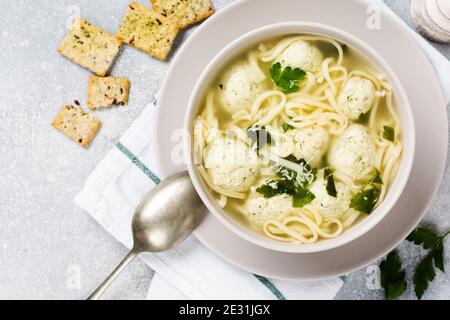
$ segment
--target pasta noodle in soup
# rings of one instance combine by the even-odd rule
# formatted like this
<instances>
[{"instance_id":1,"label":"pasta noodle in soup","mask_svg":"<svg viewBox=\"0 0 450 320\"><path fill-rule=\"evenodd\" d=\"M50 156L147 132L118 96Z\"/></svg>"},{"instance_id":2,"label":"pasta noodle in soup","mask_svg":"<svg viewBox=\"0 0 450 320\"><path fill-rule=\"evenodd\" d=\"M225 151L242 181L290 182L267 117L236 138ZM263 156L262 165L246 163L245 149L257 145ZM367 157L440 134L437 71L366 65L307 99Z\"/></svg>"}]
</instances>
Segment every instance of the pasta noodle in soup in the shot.
<instances>
[{"instance_id":1,"label":"pasta noodle in soup","mask_svg":"<svg viewBox=\"0 0 450 320\"><path fill-rule=\"evenodd\" d=\"M383 75L363 56L349 47L333 39L317 36L300 34L262 43L242 55L226 66L207 91L193 125L194 159L197 169L220 207L233 218L265 236L276 241L304 244L337 237L373 212L383 200L394 180L402 152L402 132L391 87Z\"/></svg>"}]
</instances>

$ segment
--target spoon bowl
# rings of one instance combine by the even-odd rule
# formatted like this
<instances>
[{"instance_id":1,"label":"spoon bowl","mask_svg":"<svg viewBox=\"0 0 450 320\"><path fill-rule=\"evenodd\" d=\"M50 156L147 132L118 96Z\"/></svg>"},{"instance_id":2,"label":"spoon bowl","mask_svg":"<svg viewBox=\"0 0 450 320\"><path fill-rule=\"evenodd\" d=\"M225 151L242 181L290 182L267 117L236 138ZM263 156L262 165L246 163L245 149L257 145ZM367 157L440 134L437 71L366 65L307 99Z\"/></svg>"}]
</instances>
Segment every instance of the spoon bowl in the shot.
<instances>
[{"instance_id":1,"label":"spoon bowl","mask_svg":"<svg viewBox=\"0 0 450 320\"><path fill-rule=\"evenodd\" d=\"M174 248L187 238L198 225L201 221L205 212L205 207L193 186L187 171L173 175L155 187L144 198L135 210L132 221L133 247L128 254L116 268L92 294L87 299L94 300L98 299L126 266L138 255L143 252L161 252Z\"/></svg>"},{"instance_id":2,"label":"spoon bowl","mask_svg":"<svg viewBox=\"0 0 450 320\"><path fill-rule=\"evenodd\" d=\"M141 202L135 212L132 223L132 229L134 237L134 249L141 252L159 252L168 250L178 245L189 236L199 223L205 211L205 207L196 192L186 171L173 176L162 182L151 191Z\"/></svg>"}]
</instances>

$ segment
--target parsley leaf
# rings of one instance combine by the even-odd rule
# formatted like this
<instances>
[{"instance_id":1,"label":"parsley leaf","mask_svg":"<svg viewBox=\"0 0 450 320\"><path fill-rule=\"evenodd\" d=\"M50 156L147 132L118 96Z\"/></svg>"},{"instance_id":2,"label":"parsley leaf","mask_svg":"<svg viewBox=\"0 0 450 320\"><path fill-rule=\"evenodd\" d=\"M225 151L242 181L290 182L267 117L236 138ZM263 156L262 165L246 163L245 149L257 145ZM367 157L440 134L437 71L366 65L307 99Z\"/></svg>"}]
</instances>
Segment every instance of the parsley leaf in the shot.
<instances>
[{"instance_id":1,"label":"parsley leaf","mask_svg":"<svg viewBox=\"0 0 450 320\"><path fill-rule=\"evenodd\" d=\"M430 229L424 228L416 228L407 238L407 240L417 245L421 245L424 249L430 249L429 253L426 256L419 264L417 267L413 277L413 281L415 288L415 293L418 299L422 298L429 285L429 283L433 281L436 275L435 267L444 272L444 246L443 241L450 233L450 231L441 236L438 235Z\"/></svg>"},{"instance_id":2,"label":"parsley leaf","mask_svg":"<svg viewBox=\"0 0 450 320\"><path fill-rule=\"evenodd\" d=\"M435 246L434 251L434 262L436 267L443 272L445 272L444 267L444 249L443 240L445 239L443 239Z\"/></svg>"},{"instance_id":3,"label":"parsley leaf","mask_svg":"<svg viewBox=\"0 0 450 320\"><path fill-rule=\"evenodd\" d=\"M336 188L333 174L333 170L330 168L326 168L324 171L324 177L323 177L327 182L326 188L328 195L332 197L337 198L337 192Z\"/></svg>"},{"instance_id":4,"label":"parsley leaf","mask_svg":"<svg viewBox=\"0 0 450 320\"><path fill-rule=\"evenodd\" d=\"M292 196L293 200L293 207L297 208L301 208L310 203L315 199L315 195L311 191L306 188L296 188L292 181L286 180L272 180L266 184L261 186L256 189L256 191L264 196L264 198L271 198L277 195L286 194Z\"/></svg>"},{"instance_id":5,"label":"parsley leaf","mask_svg":"<svg viewBox=\"0 0 450 320\"><path fill-rule=\"evenodd\" d=\"M434 253L432 250L420 263L417 267L413 277L413 280L415 293L418 299L421 299L423 295L427 289L430 282L433 281L436 275L433 264L434 257Z\"/></svg>"},{"instance_id":6,"label":"parsley leaf","mask_svg":"<svg viewBox=\"0 0 450 320\"><path fill-rule=\"evenodd\" d=\"M278 165L275 167L277 176L281 178L278 180L273 180L257 188L256 191L261 194L266 198L270 198L282 194L286 194L292 196L293 202L293 207L297 208L301 208L310 203L315 199L315 195L311 191L306 188L311 182L315 180L317 173L317 168L312 169L306 161L302 159L298 161L294 156L290 156L284 159L296 163L302 166L302 176L309 177L311 179L301 180L298 176L299 172L290 169L283 166Z\"/></svg>"},{"instance_id":7,"label":"parsley leaf","mask_svg":"<svg viewBox=\"0 0 450 320\"><path fill-rule=\"evenodd\" d=\"M294 129L294 127L286 123L282 125L282 128L284 132L286 132L290 130Z\"/></svg>"},{"instance_id":8,"label":"parsley leaf","mask_svg":"<svg viewBox=\"0 0 450 320\"><path fill-rule=\"evenodd\" d=\"M376 185L382 185L383 183L380 172L375 167L375 174L369 181L365 187L358 193L353 197L350 203L350 208L352 208L363 213L370 214L374 209L379 199L381 193L380 188Z\"/></svg>"},{"instance_id":9,"label":"parsley leaf","mask_svg":"<svg viewBox=\"0 0 450 320\"><path fill-rule=\"evenodd\" d=\"M429 249L433 247L438 241L441 238L431 230L426 228L420 227L411 232L411 233L407 238L408 241L412 242L417 245L421 245L425 249Z\"/></svg>"},{"instance_id":10,"label":"parsley leaf","mask_svg":"<svg viewBox=\"0 0 450 320\"><path fill-rule=\"evenodd\" d=\"M363 213L370 214L373 210L378 201L380 193L380 190L374 187L372 188L361 191L353 197L350 204L350 208L352 208Z\"/></svg>"},{"instance_id":11,"label":"parsley leaf","mask_svg":"<svg viewBox=\"0 0 450 320\"><path fill-rule=\"evenodd\" d=\"M394 142L395 138L395 132L394 128L387 126L383 126L384 130L382 136L383 138L392 142Z\"/></svg>"},{"instance_id":12,"label":"parsley leaf","mask_svg":"<svg viewBox=\"0 0 450 320\"><path fill-rule=\"evenodd\" d=\"M290 181L302 188L306 187L309 184L315 180L317 175L317 169L312 167L303 159L298 160L292 154L284 159L286 160L295 163L301 166L303 171L297 172L288 168L279 165L275 166L276 172L279 177ZM300 172L302 175L302 179L298 179L298 175Z\"/></svg>"},{"instance_id":13,"label":"parsley leaf","mask_svg":"<svg viewBox=\"0 0 450 320\"><path fill-rule=\"evenodd\" d=\"M370 115L370 112L366 112L368 113L361 113L359 117L356 121L356 123L363 124L367 123L369 119Z\"/></svg>"},{"instance_id":14,"label":"parsley leaf","mask_svg":"<svg viewBox=\"0 0 450 320\"><path fill-rule=\"evenodd\" d=\"M257 188L256 191L264 196L264 198L270 198L280 194L280 191L272 184L277 182L275 181L270 181L270 182Z\"/></svg>"},{"instance_id":15,"label":"parsley leaf","mask_svg":"<svg viewBox=\"0 0 450 320\"><path fill-rule=\"evenodd\" d=\"M383 182L383 181L381 177L381 174L378 169L375 169L375 175L369 180L369 184L373 185L374 184L381 184L382 186Z\"/></svg>"},{"instance_id":16,"label":"parsley leaf","mask_svg":"<svg viewBox=\"0 0 450 320\"><path fill-rule=\"evenodd\" d=\"M316 197L311 191L305 188L299 188L293 195L293 207L296 208L301 208L308 204L312 202Z\"/></svg>"},{"instance_id":17,"label":"parsley leaf","mask_svg":"<svg viewBox=\"0 0 450 320\"><path fill-rule=\"evenodd\" d=\"M252 143L251 144L252 148L256 148L256 150L258 150L262 148L266 145L272 143L272 139L270 134L266 131L264 127L251 127L247 129L247 134L250 139Z\"/></svg>"},{"instance_id":18,"label":"parsley leaf","mask_svg":"<svg viewBox=\"0 0 450 320\"><path fill-rule=\"evenodd\" d=\"M266 198L270 198L276 196L276 195L285 194L291 195L295 193L295 188L293 184L289 181L285 180L273 180L267 183L268 184L263 185L256 189L257 192L261 194Z\"/></svg>"},{"instance_id":19,"label":"parsley leaf","mask_svg":"<svg viewBox=\"0 0 450 320\"><path fill-rule=\"evenodd\" d=\"M385 300L392 300L397 298L403 294L407 287L407 284L405 278L405 273L402 267L400 258L396 252L390 252L385 260L381 262L380 266L381 274L381 284L385 291Z\"/></svg>"},{"instance_id":20,"label":"parsley leaf","mask_svg":"<svg viewBox=\"0 0 450 320\"><path fill-rule=\"evenodd\" d=\"M298 84L299 81L304 79L306 75L305 71L299 68L285 67L284 70L279 62L272 65L270 69L270 74L272 78L276 85L282 89L285 93L291 93L295 92L299 89Z\"/></svg>"}]
</instances>

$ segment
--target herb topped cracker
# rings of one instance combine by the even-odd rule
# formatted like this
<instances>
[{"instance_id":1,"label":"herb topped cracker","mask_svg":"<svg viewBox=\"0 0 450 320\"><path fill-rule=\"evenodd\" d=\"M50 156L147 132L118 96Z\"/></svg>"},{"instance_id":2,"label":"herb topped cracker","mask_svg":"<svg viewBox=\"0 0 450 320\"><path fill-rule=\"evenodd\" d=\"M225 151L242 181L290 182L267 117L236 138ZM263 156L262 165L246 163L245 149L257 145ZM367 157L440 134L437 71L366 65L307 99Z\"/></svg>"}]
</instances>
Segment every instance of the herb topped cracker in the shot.
<instances>
[{"instance_id":1,"label":"herb topped cracker","mask_svg":"<svg viewBox=\"0 0 450 320\"><path fill-rule=\"evenodd\" d=\"M88 69L99 76L104 76L110 68L119 51L121 43L118 39L105 31L80 18L76 18L69 30L65 38L59 47L58 52L65 57L82 66Z\"/></svg>"},{"instance_id":2,"label":"herb topped cracker","mask_svg":"<svg viewBox=\"0 0 450 320\"><path fill-rule=\"evenodd\" d=\"M153 6L156 11L167 17L180 26L181 29L201 21L209 17L214 13L214 9L212 5L210 0L151 0Z\"/></svg>"},{"instance_id":3,"label":"herb topped cracker","mask_svg":"<svg viewBox=\"0 0 450 320\"><path fill-rule=\"evenodd\" d=\"M87 104L89 108L94 109L102 107L108 107L112 105L126 105L128 102L129 90L130 84L127 78L105 77L99 77L93 76L89 79L88 86L88 99Z\"/></svg>"},{"instance_id":4,"label":"herb topped cracker","mask_svg":"<svg viewBox=\"0 0 450 320\"><path fill-rule=\"evenodd\" d=\"M83 147L87 148L101 125L101 122L96 118L88 114L81 108L70 105L64 105L53 121L52 126Z\"/></svg>"},{"instance_id":5,"label":"herb topped cracker","mask_svg":"<svg viewBox=\"0 0 450 320\"><path fill-rule=\"evenodd\" d=\"M120 26L117 36L120 40L161 60L166 60L179 29L178 25L174 23L169 19L156 12L145 7L136 2L132 2L129 6L126 14Z\"/></svg>"}]
</instances>

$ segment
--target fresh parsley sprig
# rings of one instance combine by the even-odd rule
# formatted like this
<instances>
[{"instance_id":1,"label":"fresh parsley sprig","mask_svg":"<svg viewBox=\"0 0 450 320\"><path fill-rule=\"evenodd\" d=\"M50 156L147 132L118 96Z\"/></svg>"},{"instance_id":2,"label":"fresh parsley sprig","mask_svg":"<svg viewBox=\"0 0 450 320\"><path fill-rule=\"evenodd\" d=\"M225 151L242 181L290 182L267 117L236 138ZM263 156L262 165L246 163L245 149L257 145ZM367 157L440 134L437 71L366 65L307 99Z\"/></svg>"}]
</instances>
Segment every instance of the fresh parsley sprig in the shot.
<instances>
[{"instance_id":1,"label":"fresh parsley sprig","mask_svg":"<svg viewBox=\"0 0 450 320\"><path fill-rule=\"evenodd\" d=\"M407 238L408 241L420 246L424 249L429 250L426 256L417 266L413 276L414 291L418 299L421 299L428 288L430 283L436 278L436 268L444 272L444 240L450 234L450 230L442 235L438 235L433 231L427 228L419 227L412 232ZM405 279L405 272L402 270L401 261L397 253L393 250L380 265L381 275L381 284L385 290L385 299L390 300L399 297L406 289L407 285Z\"/></svg>"},{"instance_id":2,"label":"fresh parsley sprig","mask_svg":"<svg viewBox=\"0 0 450 320\"><path fill-rule=\"evenodd\" d=\"M293 68L288 66L283 69L281 63L277 62L277 63L273 64L270 70L270 74L273 80L277 86L287 93L291 93L296 92L299 88L298 83L305 78L307 72L299 68Z\"/></svg>"},{"instance_id":3,"label":"fresh parsley sprig","mask_svg":"<svg viewBox=\"0 0 450 320\"><path fill-rule=\"evenodd\" d=\"M402 266L400 258L396 251L390 252L385 260L381 262L380 266L381 276L381 284L385 291L385 300L391 300L395 299L399 297L403 294L407 287L405 272L402 268Z\"/></svg>"},{"instance_id":4,"label":"fresh parsley sprig","mask_svg":"<svg viewBox=\"0 0 450 320\"><path fill-rule=\"evenodd\" d=\"M450 233L449 231L442 235L437 234L431 230L426 228L420 227L413 231L407 238L407 240L421 246L425 249L429 251L425 258L418 265L414 274L413 279L415 293L418 299L422 298L429 285L429 283L433 281L436 275L435 267L444 272L444 240Z\"/></svg>"}]
</instances>

